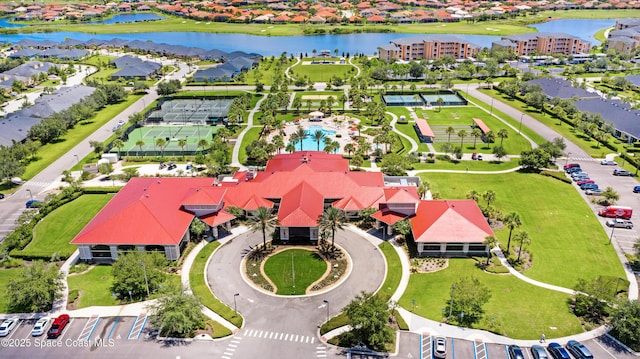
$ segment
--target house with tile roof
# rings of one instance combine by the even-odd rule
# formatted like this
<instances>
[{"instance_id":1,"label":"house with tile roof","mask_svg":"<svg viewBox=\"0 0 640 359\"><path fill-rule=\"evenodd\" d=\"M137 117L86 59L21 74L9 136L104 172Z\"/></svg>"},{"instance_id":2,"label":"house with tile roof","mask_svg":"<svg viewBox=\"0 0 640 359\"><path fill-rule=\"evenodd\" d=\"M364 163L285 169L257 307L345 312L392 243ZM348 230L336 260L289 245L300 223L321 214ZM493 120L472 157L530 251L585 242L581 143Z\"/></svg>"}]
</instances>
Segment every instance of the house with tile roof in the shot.
<instances>
[{"instance_id":1,"label":"house with tile roof","mask_svg":"<svg viewBox=\"0 0 640 359\"><path fill-rule=\"evenodd\" d=\"M421 200L416 192L419 179L402 177L395 181L378 172L358 172L349 170L348 161L339 155L313 151L302 151L289 154L279 154L269 161L263 171L242 171L220 181L210 178L134 178L96 215L71 242L79 246L80 258L88 261L101 258L116 259L119 252L134 250L163 252L168 259L177 260L190 239L189 227L194 218L198 218L208 226L208 233L216 238L222 233L231 231L235 217L229 208L240 208L249 216L260 207L271 208L280 222L275 232L280 241L317 241L319 237L317 221L326 208L332 206L343 211L348 218L357 218L361 210L367 208L377 209L373 216L384 233L392 235L392 225L403 219L410 219L414 236L418 241L421 253L436 253L440 255L479 255L487 253L487 247L482 245L486 236L493 234L476 203L472 201L437 201ZM437 242L438 250L433 249Z\"/></svg>"}]
</instances>

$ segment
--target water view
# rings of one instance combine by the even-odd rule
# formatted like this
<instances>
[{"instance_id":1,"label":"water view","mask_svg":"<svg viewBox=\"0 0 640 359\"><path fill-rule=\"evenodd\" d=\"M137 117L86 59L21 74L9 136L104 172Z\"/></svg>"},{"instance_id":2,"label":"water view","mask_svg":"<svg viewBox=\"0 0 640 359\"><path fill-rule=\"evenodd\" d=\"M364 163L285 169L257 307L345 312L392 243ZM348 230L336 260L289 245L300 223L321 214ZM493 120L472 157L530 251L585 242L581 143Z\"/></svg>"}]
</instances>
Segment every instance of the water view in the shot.
<instances>
[{"instance_id":1,"label":"water view","mask_svg":"<svg viewBox=\"0 0 640 359\"><path fill-rule=\"evenodd\" d=\"M119 14L108 19L94 22L91 22L91 24L105 24L126 23L161 20L166 19L159 15L151 13L137 13L135 14Z\"/></svg>"}]
</instances>

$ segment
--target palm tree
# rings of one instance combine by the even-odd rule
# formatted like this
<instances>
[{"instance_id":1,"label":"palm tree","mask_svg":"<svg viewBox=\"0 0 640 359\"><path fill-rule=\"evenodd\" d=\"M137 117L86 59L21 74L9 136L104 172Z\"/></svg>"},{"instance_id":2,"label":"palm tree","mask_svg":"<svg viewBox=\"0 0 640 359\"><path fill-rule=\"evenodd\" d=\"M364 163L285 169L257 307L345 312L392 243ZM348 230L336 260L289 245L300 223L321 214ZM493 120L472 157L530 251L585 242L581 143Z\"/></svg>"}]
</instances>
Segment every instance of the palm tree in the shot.
<instances>
[{"instance_id":1,"label":"palm tree","mask_svg":"<svg viewBox=\"0 0 640 359\"><path fill-rule=\"evenodd\" d=\"M197 144L198 149L199 148L203 148L202 149L203 152L209 145L208 141L205 139L200 139Z\"/></svg>"},{"instance_id":2,"label":"palm tree","mask_svg":"<svg viewBox=\"0 0 640 359\"><path fill-rule=\"evenodd\" d=\"M418 193L421 199L424 199L427 193L430 189L430 183L427 181L422 181L418 187L417 189L417 193Z\"/></svg>"},{"instance_id":3,"label":"palm tree","mask_svg":"<svg viewBox=\"0 0 640 359\"><path fill-rule=\"evenodd\" d=\"M471 199L475 201L476 203L478 202L480 198L480 194L475 190L469 190L471 191L467 192L466 197L467 199Z\"/></svg>"},{"instance_id":4,"label":"palm tree","mask_svg":"<svg viewBox=\"0 0 640 359\"><path fill-rule=\"evenodd\" d=\"M311 99L307 99L306 101L305 99L305 102L307 106L308 112L310 112L312 103L312 100Z\"/></svg>"},{"instance_id":5,"label":"palm tree","mask_svg":"<svg viewBox=\"0 0 640 359\"><path fill-rule=\"evenodd\" d=\"M335 231L344 229L344 223L346 219L343 211L337 208L333 207L328 207L320 216L317 221L320 231L331 231L331 236L332 240L331 247L334 248L335 236Z\"/></svg>"},{"instance_id":6,"label":"palm tree","mask_svg":"<svg viewBox=\"0 0 640 359\"><path fill-rule=\"evenodd\" d=\"M443 103L444 105L444 101L441 97L437 97L439 98L436 101L436 103L439 107L439 111L443 110L442 109Z\"/></svg>"},{"instance_id":7,"label":"palm tree","mask_svg":"<svg viewBox=\"0 0 640 359\"><path fill-rule=\"evenodd\" d=\"M497 134L497 137L501 138L501 141L500 146L502 146L504 138L508 138L508 131L505 129L500 129Z\"/></svg>"},{"instance_id":8,"label":"palm tree","mask_svg":"<svg viewBox=\"0 0 640 359\"><path fill-rule=\"evenodd\" d=\"M474 150L476 147L477 138L478 138L482 136L482 132L480 129L476 128L474 128L471 132L471 136L475 137L474 138L474 146L473 144Z\"/></svg>"},{"instance_id":9,"label":"palm tree","mask_svg":"<svg viewBox=\"0 0 640 359\"><path fill-rule=\"evenodd\" d=\"M338 100L342 105L342 109L344 113L345 110L345 103L346 103L348 99L346 95L343 92L340 96L339 94Z\"/></svg>"},{"instance_id":10,"label":"palm tree","mask_svg":"<svg viewBox=\"0 0 640 359\"><path fill-rule=\"evenodd\" d=\"M135 145L139 147L141 153L143 151L143 147L145 144L145 142L144 141L140 139L141 140L136 141Z\"/></svg>"},{"instance_id":11,"label":"palm tree","mask_svg":"<svg viewBox=\"0 0 640 359\"><path fill-rule=\"evenodd\" d=\"M182 148L181 149L183 160L184 158L184 148L187 144L187 140L185 139L179 139L178 142L178 146Z\"/></svg>"},{"instance_id":12,"label":"palm tree","mask_svg":"<svg viewBox=\"0 0 640 359\"><path fill-rule=\"evenodd\" d=\"M302 102L301 98L297 97L295 97L292 103L292 107L296 109L296 111L299 115L301 104L302 106Z\"/></svg>"},{"instance_id":13,"label":"palm tree","mask_svg":"<svg viewBox=\"0 0 640 359\"><path fill-rule=\"evenodd\" d=\"M112 143L112 147L114 147L118 149L118 156L120 156L121 149L124 147L124 143L121 139L117 138Z\"/></svg>"},{"instance_id":14,"label":"palm tree","mask_svg":"<svg viewBox=\"0 0 640 359\"><path fill-rule=\"evenodd\" d=\"M445 131L448 136L448 141L446 142L450 142L450 136L455 133L455 128L451 126L448 126Z\"/></svg>"},{"instance_id":15,"label":"palm tree","mask_svg":"<svg viewBox=\"0 0 640 359\"><path fill-rule=\"evenodd\" d=\"M350 157L352 152L355 152L355 147L353 143L346 143L344 147L344 151L346 151Z\"/></svg>"},{"instance_id":16,"label":"palm tree","mask_svg":"<svg viewBox=\"0 0 640 359\"><path fill-rule=\"evenodd\" d=\"M277 218L270 208L264 207L262 206L257 209L253 215L247 217L249 221L250 230L254 233L260 231L262 232L263 240L263 248L266 249L266 231L275 228L279 223Z\"/></svg>"},{"instance_id":17,"label":"palm tree","mask_svg":"<svg viewBox=\"0 0 640 359\"><path fill-rule=\"evenodd\" d=\"M161 152L161 157L163 157L164 153L163 154L164 149L167 145L167 141L163 138L158 138L156 141L155 145L160 148Z\"/></svg>"},{"instance_id":18,"label":"palm tree","mask_svg":"<svg viewBox=\"0 0 640 359\"><path fill-rule=\"evenodd\" d=\"M494 191L490 190L485 191L482 196L483 198L487 203L487 208L491 205L491 201L492 202L496 199L496 195Z\"/></svg>"},{"instance_id":19,"label":"palm tree","mask_svg":"<svg viewBox=\"0 0 640 359\"><path fill-rule=\"evenodd\" d=\"M303 127L299 126L298 126L297 130L291 135L293 136L294 134L296 138L300 143L300 151L304 150L303 149L303 140L307 138L308 136L306 132Z\"/></svg>"},{"instance_id":20,"label":"palm tree","mask_svg":"<svg viewBox=\"0 0 640 359\"><path fill-rule=\"evenodd\" d=\"M509 232L507 249L507 253L509 253L510 249L510 245L513 229L518 228L522 225L521 219L518 213L514 212L510 212L512 213L509 213L505 216L503 221L505 225L509 228Z\"/></svg>"},{"instance_id":21,"label":"palm tree","mask_svg":"<svg viewBox=\"0 0 640 359\"><path fill-rule=\"evenodd\" d=\"M494 132L492 131L490 131L486 133L485 136L488 146L490 147L491 142L493 142L495 140L496 136Z\"/></svg>"},{"instance_id":22,"label":"palm tree","mask_svg":"<svg viewBox=\"0 0 640 359\"><path fill-rule=\"evenodd\" d=\"M279 135L275 135L272 139L272 142L276 149L278 153L278 154L282 152L281 151L285 146L284 140L283 136L278 134Z\"/></svg>"},{"instance_id":23,"label":"palm tree","mask_svg":"<svg viewBox=\"0 0 640 359\"><path fill-rule=\"evenodd\" d=\"M316 141L317 145L317 151L319 151L320 142L325 138L325 133L321 130L317 130L313 133L312 138Z\"/></svg>"},{"instance_id":24,"label":"palm tree","mask_svg":"<svg viewBox=\"0 0 640 359\"><path fill-rule=\"evenodd\" d=\"M497 243L497 239L493 236L486 236L485 239L484 244L487 245L488 249L487 254L487 260L486 264L488 265L491 257L491 250Z\"/></svg>"},{"instance_id":25,"label":"palm tree","mask_svg":"<svg viewBox=\"0 0 640 359\"><path fill-rule=\"evenodd\" d=\"M519 245L519 249L517 259L518 263L520 261L522 249L523 248L525 244L529 244L531 242L531 238L529 236L528 232L524 231L519 231L514 237L515 241L520 244Z\"/></svg>"},{"instance_id":26,"label":"palm tree","mask_svg":"<svg viewBox=\"0 0 640 359\"><path fill-rule=\"evenodd\" d=\"M331 115L332 113L332 108L334 101L335 103L335 98L332 96L328 96L326 100L327 104L328 114Z\"/></svg>"},{"instance_id":27,"label":"palm tree","mask_svg":"<svg viewBox=\"0 0 640 359\"><path fill-rule=\"evenodd\" d=\"M463 129L464 130L460 130L457 135L461 138L461 145L460 147L462 150L464 138L467 136L467 132Z\"/></svg>"}]
</instances>

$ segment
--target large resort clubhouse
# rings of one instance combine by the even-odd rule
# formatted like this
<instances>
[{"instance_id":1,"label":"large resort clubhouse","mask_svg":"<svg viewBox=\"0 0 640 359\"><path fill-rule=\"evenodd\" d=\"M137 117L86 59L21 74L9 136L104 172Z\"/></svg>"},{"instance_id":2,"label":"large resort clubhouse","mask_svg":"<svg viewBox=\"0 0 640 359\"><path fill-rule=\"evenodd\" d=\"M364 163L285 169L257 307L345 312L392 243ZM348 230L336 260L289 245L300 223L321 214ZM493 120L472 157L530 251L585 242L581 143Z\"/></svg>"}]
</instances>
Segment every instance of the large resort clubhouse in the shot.
<instances>
[{"instance_id":1,"label":"large resort clubhouse","mask_svg":"<svg viewBox=\"0 0 640 359\"><path fill-rule=\"evenodd\" d=\"M493 232L474 200L422 200L417 193L418 177L388 177L379 172L359 172L349 170L348 160L339 155L313 151L302 151L289 154L280 154L271 159L263 171L238 171L234 176L220 180L209 178L133 178L70 243L79 245L80 259L87 261L98 259L116 259L119 253L134 250L163 252L169 260L177 260L190 239L189 228L195 217L207 224L209 236L216 238L232 231L236 218L230 208L241 209L249 216L260 207L271 208L277 216L279 223L275 234L281 241L314 242L318 240L318 218L326 208L332 206L343 211L347 219L356 219L364 208L375 208L376 227L385 231L385 236L393 234L392 226L398 221L409 219L419 254L433 256L453 256L486 255L488 249L484 242Z\"/></svg>"}]
</instances>

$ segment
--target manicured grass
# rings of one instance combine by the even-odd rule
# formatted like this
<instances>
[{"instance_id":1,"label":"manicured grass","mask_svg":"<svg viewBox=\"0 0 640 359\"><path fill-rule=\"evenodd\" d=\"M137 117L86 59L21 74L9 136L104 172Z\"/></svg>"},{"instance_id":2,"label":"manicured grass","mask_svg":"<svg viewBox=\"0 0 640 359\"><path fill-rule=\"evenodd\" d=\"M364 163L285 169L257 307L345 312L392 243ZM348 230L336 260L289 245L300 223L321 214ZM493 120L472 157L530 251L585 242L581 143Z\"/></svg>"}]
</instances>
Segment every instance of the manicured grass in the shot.
<instances>
[{"instance_id":1,"label":"manicured grass","mask_svg":"<svg viewBox=\"0 0 640 359\"><path fill-rule=\"evenodd\" d=\"M60 207L52 212L35 226L33 239L30 244L26 246L24 250L17 252L21 254L52 256L55 253L62 258L67 258L77 249L77 245L68 244L106 204L114 196L106 194L103 195L95 194L90 195L84 195L75 200Z\"/></svg>"},{"instance_id":2,"label":"manicured grass","mask_svg":"<svg viewBox=\"0 0 640 359\"><path fill-rule=\"evenodd\" d=\"M456 163L436 159L435 163L421 163L413 164L414 170L445 170L472 171L501 171L514 168L519 166L519 162L518 159L513 159L503 158L502 162L485 161L487 160L479 161L460 161Z\"/></svg>"},{"instance_id":3,"label":"manicured grass","mask_svg":"<svg viewBox=\"0 0 640 359\"><path fill-rule=\"evenodd\" d=\"M235 313L233 309L222 303L219 299L215 297L206 283L206 275L204 272L207 261L215 249L220 246L220 242L214 241L206 245L197 255L194 261L189 274L189 281L193 294L197 297L201 304L205 306L221 316L239 328L242 326L243 319L241 315Z\"/></svg>"},{"instance_id":4,"label":"manicured grass","mask_svg":"<svg viewBox=\"0 0 640 359\"><path fill-rule=\"evenodd\" d=\"M117 104L107 106L100 111L90 120L78 124L66 134L56 143L50 143L45 145L40 148L37 154L38 160L28 164L25 173L21 176L25 180L30 179L74 147L80 142L88 137L107 122L112 119L127 108L141 97L140 95L129 95L125 101Z\"/></svg>"},{"instance_id":5,"label":"manicured grass","mask_svg":"<svg viewBox=\"0 0 640 359\"><path fill-rule=\"evenodd\" d=\"M302 249L289 249L275 254L267 259L264 265L264 271L266 275L275 285L277 289L276 294L285 295L303 295L311 284L319 280L326 271L328 264L316 252Z\"/></svg>"},{"instance_id":6,"label":"manicured grass","mask_svg":"<svg viewBox=\"0 0 640 359\"><path fill-rule=\"evenodd\" d=\"M7 291L7 286L11 279L16 278L20 272L21 268L14 268L10 269L0 269L0 288L5 294ZM0 295L0 313L9 313L9 298L5 295Z\"/></svg>"},{"instance_id":7,"label":"manicured grass","mask_svg":"<svg viewBox=\"0 0 640 359\"><path fill-rule=\"evenodd\" d=\"M262 130L262 126L258 126L256 127L252 127L244 136L239 150L238 159L240 163L245 164L247 160L246 147L254 141L259 139ZM254 115L254 125L257 121Z\"/></svg>"},{"instance_id":8,"label":"manicured grass","mask_svg":"<svg viewBox=\"0 0 640 359\"><path fill-rule=\"evenodd\" d=\"M248 84L256 84L256 76L259 71L260 73L260 82L264 84L272 84L274 79L278 72L284 74L286 68L296 63L296 59L291 59L289 56L284 64L280 64L280 57L274 57L272 61L271 58L263 60L260 64L259 68L249 70L246 74L244 82Z\"/></svg>"},{"instance_id":9,"label":"manicured grass","mask_svg":"<svg viewBox=\"0 0 640 359\"><path fill-rule=\"evenodd\" d=\"M533 16L535 18L547 19L552 18L556 18L561 19L565 18L569 19L571 18L580 19L614 19L623 18L640 17L640 10L634 9L621 9L605 10L588 9L584 10L578 10L542 11Z\"/></svg>"},{"instance_id":10,"label":"manicured grass","mask_svg":"<svg viewBox=\"0 0 640 359\"><path fill-rule=\"evenodd\" d=\"M385 280L377 293L388 300L395 292L399 286L402 275L402 267L399 256L391 244L386 242L383 242L378 246L384 255L387 265L387 272Z\"/></svg>"},{"instance_id":11,"label":"manicured grass","mask_svg":"<svg viewBox=\"0 0 640 359\"><path fill-rule=\"evenodd\" d=\"M463 199L470 190L475 190L481 193L492 189L496 194L496 200L491 204L502 213L517 212L520 216L523 224L520 229L528 232L532 243L527 247L533 253L533 266L524 272L526 276L544 282L570 288L574 287L578 279L583 278L590 280L601 275L624 277L623 269L613 249L608 243L608 237L600 224L595 217L594 210L587 205L573 186L555 179L535 174L514 172L498 175L482 175L435 173L420 174L421 178L430 182L432 191L440 193L442 198L455 199ZM498 239L503 245L507 244L508 228L495 230ZM486 206L485 200L480 200L480 207Z\"/></svg>"},{"instance_id":12,"label":"manicured grass","mask_svg":"<svg viewBox=\"0 0 640 359\"><path fill-rule=\"evenodd\" d=\"M211 325L213 332L213 338L221 338L229 336L233 334L230 330L218 322L210 319L207 321L209 325Z\"/></svg>"},{"instance_id":13,"label":"manicured grass","mask_svg":"<svg viewBox=\"0 0 640 359\"><path fill-rule=\"evenodd\" d=\"M317 82L319 81L326 82L335 76L342 78L346 78L350 76L353 76L358 72L354 66L345 64L304 64L300 63L290 69L290 75L296 79L308 77L312 81Z\"/></svg>"},{"instance_id":14,"label":"manicured grass","mask_svg":"<svg viewBox=\"0 0 640 359\"><path fill-rule=\"evenodd\" d=\"M569 311L568 295L531 285L511 275L498 275L486 273L475 267L475 261L468 259L449 259L449 268L433 273L411 274L409 285L400 302L401 307L413 310L412 300L416 301L415 310L416 314L438 321L442 320L442 308L445 308L450 297L451 285L462 276L474 276L491 290L491 300L484 306L485 316L473 327L492 331L517 339L537 339L544 332L548 338L565 336L583 331L577 319ZM492 318L496 321L492 325Z\"/></svg>"},{"instance_id":15,"label":"manicured grass","mask_svg":"<svg viewBox=\"0 0 640 359\"><path fill-rule=\"evenodd\" d=\"M105 306L120 305L119 301L112 296L111 289L113 283L112 266L108 265L99 265L92 268L85 273L76 275L70 275L67 279L69 291L80 290L80 297L76 308L78 309L93 306Z\"/></svg>"}]
</instances>

